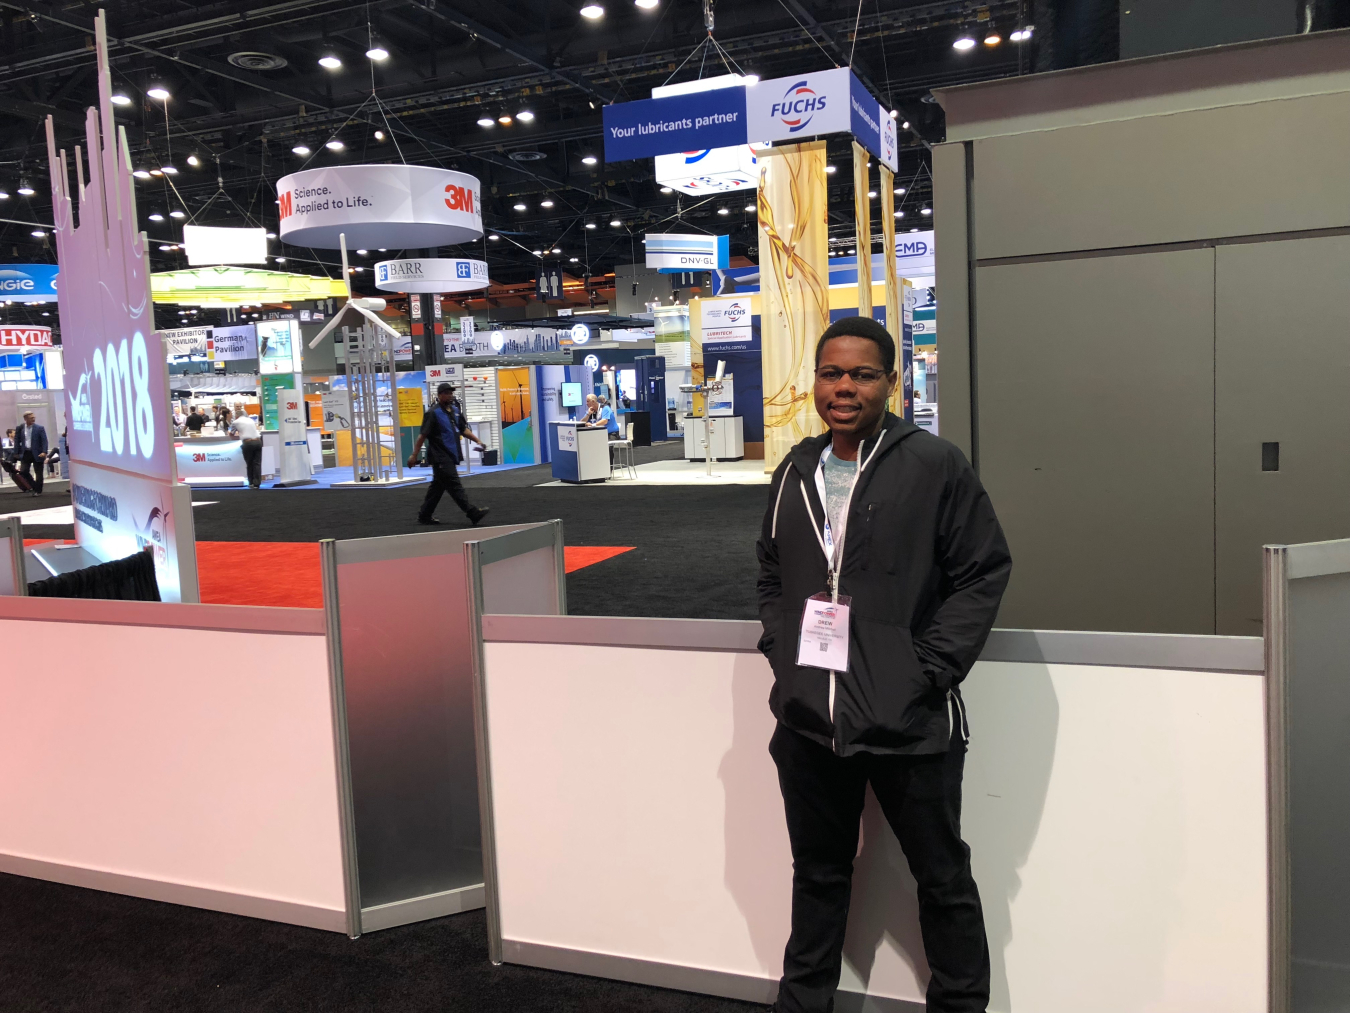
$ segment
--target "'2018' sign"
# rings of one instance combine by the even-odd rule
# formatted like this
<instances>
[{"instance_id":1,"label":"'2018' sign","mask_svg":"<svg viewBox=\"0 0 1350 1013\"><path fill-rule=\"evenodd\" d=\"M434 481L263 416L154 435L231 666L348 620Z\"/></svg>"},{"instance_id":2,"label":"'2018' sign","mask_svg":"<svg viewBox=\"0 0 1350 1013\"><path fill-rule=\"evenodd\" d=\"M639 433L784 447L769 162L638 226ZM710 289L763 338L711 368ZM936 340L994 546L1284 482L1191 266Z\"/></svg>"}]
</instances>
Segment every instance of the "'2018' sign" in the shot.
<instances>
[{"instance_id":1,"label":"'2018' sign","mask_svg":"<svg viewBox=\"0 0 1350 1013\"><path fill-rule=\"evenodd\" d=\"M105 349L95 349L93 353L93 374L99 385L98 441L100 450L106 453L136 455L149 459L154 453L156 420L149 388L149 359L144 335L138 330L130 340L123 338L119 344L109 343Z\"/></svg>"}]
</instances>

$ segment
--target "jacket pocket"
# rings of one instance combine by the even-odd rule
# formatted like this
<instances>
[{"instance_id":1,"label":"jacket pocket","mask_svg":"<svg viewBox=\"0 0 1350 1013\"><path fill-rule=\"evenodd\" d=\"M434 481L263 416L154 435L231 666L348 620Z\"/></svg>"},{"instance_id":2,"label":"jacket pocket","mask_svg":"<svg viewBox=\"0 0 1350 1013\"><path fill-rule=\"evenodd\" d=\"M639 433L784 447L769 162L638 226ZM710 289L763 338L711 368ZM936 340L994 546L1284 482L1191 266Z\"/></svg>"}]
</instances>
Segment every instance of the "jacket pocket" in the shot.
<instances>
[{"instance_id":1,"label":"jacket pocket","mask_svg":"<svg viewBox=\"0 0 1350 1013\"><path fill-rule=\"evenodd\" d=\"M852 623L850 670L840 689L835 711L842 742L888 749L906 749L932 738L939 732L935 720L945 713L943 695L935 691L915 655L910 631L907 626L855 617Z\"/></svg>"},{"instance_id":2,"label":"jacket pocket","mask_svg":"<svg viewBox=\"0 0 1350 1013\"><path fill-rule=\"evenodd\" d=\"M768 657L776 680L770 698L771 709L779 720L792 729L832 739L834 726L829 707L829 673L821 669L798 666L796 662L802 616L802 608L784 608L778 613Z\"/></svg>"}]
</instances>

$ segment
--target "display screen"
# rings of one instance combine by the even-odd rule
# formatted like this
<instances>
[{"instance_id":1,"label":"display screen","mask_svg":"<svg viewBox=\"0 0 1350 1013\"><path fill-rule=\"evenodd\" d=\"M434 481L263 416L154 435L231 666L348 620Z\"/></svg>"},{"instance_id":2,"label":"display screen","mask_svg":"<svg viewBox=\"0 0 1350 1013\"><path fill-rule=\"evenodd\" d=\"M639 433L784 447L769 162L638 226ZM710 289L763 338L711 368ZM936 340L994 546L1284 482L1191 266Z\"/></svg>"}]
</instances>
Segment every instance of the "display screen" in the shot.
<instances>
[{"instance_id":1,"label":"display screen","mask_svg":"<svg viewBox=\"0 0 1350 1013\"><path fill-rule=\"evenodd\" d=\"M577 407L583 405L582 388L581 382L563 382L561 385L561 403L563 407Z\"/></svg>"}]
</instances>

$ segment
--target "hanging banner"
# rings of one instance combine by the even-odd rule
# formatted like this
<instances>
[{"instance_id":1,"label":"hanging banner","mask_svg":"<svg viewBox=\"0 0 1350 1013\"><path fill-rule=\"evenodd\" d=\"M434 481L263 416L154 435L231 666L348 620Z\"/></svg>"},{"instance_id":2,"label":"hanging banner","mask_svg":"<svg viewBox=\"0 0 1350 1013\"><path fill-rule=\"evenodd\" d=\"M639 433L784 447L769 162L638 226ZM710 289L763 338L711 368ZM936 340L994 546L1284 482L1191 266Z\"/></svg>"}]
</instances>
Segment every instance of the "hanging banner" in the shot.
<instances>
[{"instance_id":1,"label":"hanging banner","mask_svg":"<svg viewBox=\"0 0 1350 1013\"><path fill-rule=\"evenodd\" d=\"M57 278L60 268L55 264L2 264L0 268L0 300L23 303L43 303L57 300Z\"/></svg>"},{"instance_id":2,"label":"hanging banner","mask_svg":"<svg viewBox=\"0 0 1350 1013\"><path fill-rule=\"evenodd\" d=\"M281 239L289 244L327 249L339 248L339 235L345 233L348 249L373 248L414 249L456 245L483 237L478 178L460 172L428 166L388 164L384 165L340 165L304 170L281 178L277 184Z\"/></svg>"},{"instance_id":3,"label":"hanging banner","mask_svg":"<svg viewBox=\"0 0 1350 1013\"><path fill-rule=\"evenodd\" d=\"M0 326L0 349L53 348L52 331L49 327L32 325L23 326Z\"/></svg>"},{"instance_id":4,"label":"hanging banner","mask_svg":"<svg viewBox=\"0 0 1350 1013\"><path fill-rule=\"evenodd\" d=\"M746 143L746 88L730 87L697 93L611 104L603 107L604 149L606 162L650 157L675 152L724 147Z\"/></svg>"},{"instance_id":5,"label":"hanging banner","mask_svg":"<svg viewBox=\"0 0 1350 1013\"><path fill-rule=\"evenodd\" d=\"M212 328L207 348L207 359L213 361L233 361L257 358L258 350L255 324L248 324Z\"/></svg>"},{"instance_id":6,"label":"hanging banner","mask_svg":"<svg viewBox=\"0 0 1350 1013\"><path fill-rule=\"evenodd\" d=\"M487 262L481 260L461 258L428 258L424 259L403 259L377 262L374 266L376 288L382 291L409 293L456 293L480 290L489 286Z\"/></svg>"},{"instance_id":7,"label":"hanging banner","mask_svg":"<svg viewBox=\"0 0 1350 1013\"><path fill-rule=\"evenodd\" d=\"M665 273L707 270L726 268L729 264L729 236L721 236L701 234L648 234L645 238L645 265Z\"/></svg>"},{"instance_id":8,"label":"hanging banner","mask_svg":"<svg viewBox=\"0 0 1350 1013\"><path fill-rule=\"evenodd\" d=\"M334 390L321 394L320 401L322 416L322 427L325 432L349 432L352 426L350 391L345 390Z\"/></svg>"},{"instance_id":9,"label":"hanging banner","mask_svg":"<svg viewBox=\"0 0 1350 1013\"><path fill-rule=\"evenodd\" d=\"M162 332L170 361L179 360L193 356L205 358L207 351L207 345L211 330L208 326L170 329Z\"/></svg>"},{"instance_id":10,"label":"hanging banner","mask_svg":"<svg viewBox=\"0 0 1350 1013\"><path fill-rule=\"evenodd\" d=\"M257 340L257 354L261 374L293 374L301 371L301 352L299 322L292 320L268 320L255 323Z\"/></svg>"},{"instance_id":11,"label":"hanging banner","mask_svg":"<svg viewBox=\"0 0 1350 1013\"><path fill-rule=\"evenodd\" d=\"M183 230L183 244L189 266L252 264L265 264L267 260L267 241L265 228L215 227L184 225Z\"/></svg>"}]
</instances>

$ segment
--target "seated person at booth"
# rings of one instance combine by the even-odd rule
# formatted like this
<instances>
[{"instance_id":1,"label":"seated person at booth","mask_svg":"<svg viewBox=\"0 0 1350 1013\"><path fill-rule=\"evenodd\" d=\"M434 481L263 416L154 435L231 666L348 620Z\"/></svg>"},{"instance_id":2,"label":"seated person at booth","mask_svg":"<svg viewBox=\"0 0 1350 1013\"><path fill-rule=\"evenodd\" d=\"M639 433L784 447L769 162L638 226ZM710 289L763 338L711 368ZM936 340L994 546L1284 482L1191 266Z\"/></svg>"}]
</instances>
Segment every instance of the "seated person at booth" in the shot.
<instances>
[{"instance_id":1,"label":"seated person at booth","mask_svg":"<svg viewBox=\"0 0 1350 1013\"><path fill-rule=\"evenodd\" d=\"M603 428L607 429L609 440L615 440L619 438L619 429L617 416L605 395L598 396L599 408L598 416L592 424L593 428Z\"/></svg>"},{"instance_id":2,"label":"seated person at booth","mask_svg":"<svg viewBox=\"0 0 1350 1013\"><path fill-rule=\"evenodd\" d=\"M599 415L599 401L596 395L592 394L587 394L585 401L585 406L586 410L580 422L583 426L591 427L595 425Z\"/></svg>"},{"instance_id":3,"label":"seated person at booth","mask_svg":"<svg viewBox=\"0 0 1350 1013\"><path fill-rule=\"evenodd\" d=\"M960 837L961 784L969 730L959 688L989 636L1012 567L1009 551L992 504L970 464L956 447L885 410L897 381L894 339L880 324L857 316L836 321L822 334L815 351L814 405L830 432L801 440L775 471L759 543L759 607L764 633L760 643L776 678L768 703L778 723L768 749L777 766L793 863L791 923L776 1006L777 1013L828 1013L838 985L865 790L869 782L917 881L919 920L928 966L927 1009L936 1013L983 1013L988 1006L991 970L983 916L968 849Z\"/></svg>"}]
</instances>

